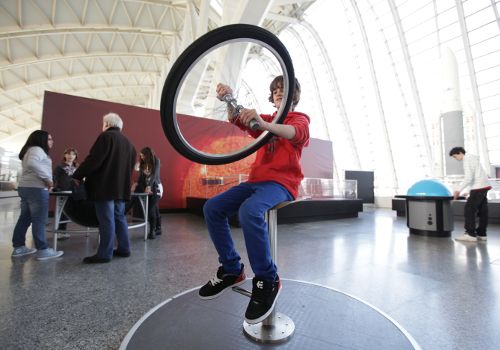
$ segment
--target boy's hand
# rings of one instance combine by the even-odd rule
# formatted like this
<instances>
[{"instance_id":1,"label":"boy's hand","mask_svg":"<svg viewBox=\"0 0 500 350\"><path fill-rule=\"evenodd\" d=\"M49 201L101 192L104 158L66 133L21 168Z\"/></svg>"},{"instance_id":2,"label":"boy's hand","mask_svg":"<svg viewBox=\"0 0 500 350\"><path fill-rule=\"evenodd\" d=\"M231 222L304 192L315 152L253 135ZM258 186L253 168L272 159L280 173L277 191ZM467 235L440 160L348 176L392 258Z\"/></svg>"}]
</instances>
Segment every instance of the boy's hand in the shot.
<instances>
[{"instance_id":1,"label":"boy's hand","mask_svg":"<svg viewBox=\"0 0 500 350\"><path fill-rule=\"evenodd\" d=\"M245 108L240 111L240 115L239 119L241 123L245 125L246 127L250 128L250 121L255 120L259 125L259 130L263 130L266 123L260 116L256 111L255 109L245 109Z\"/></svg>"},{"instance_id":2,"label":"boy's hand","mask_svg":"<svg viewBox=\"0 0 500 350\"><path fill-rule=\"evenodd\" d=\"M220 101L225 95L230 94L232 95L233 92L231 88L227 85L225 85L221 83L219 83L216 88L217 96L217 97Z\"/></svg>"}]
</instances>

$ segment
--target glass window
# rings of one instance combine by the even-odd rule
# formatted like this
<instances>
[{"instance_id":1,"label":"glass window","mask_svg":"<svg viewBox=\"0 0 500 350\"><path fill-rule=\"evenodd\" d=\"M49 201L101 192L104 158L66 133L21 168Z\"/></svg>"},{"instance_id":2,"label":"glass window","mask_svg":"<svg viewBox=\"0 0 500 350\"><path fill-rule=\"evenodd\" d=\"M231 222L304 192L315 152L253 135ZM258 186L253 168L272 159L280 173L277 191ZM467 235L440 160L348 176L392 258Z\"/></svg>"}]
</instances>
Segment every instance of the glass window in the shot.
<instances>
[{"instance_id":1,"label":"glass window","mask_svg":"<svg viewBox=\"0 0 500 350\"><path fill-rule=\"evenodd\" d=\"M483 121L486 127L487 124L488 125L500 122L500 111L494 110L496 111L484 111L483 114Z\"/></svg>"},{"instance_id":2,"label":"glass window","mask_svg":"<svg viewBox=\"0 0 500 350\"><path fill-rule=\"evenodd\" d=\"M485 96L485 97L493 95L500 91L500 82L498 81L491 81L493 82L489 82L486 84L482 84L478 85L479 95L481 96Z\"/></svg>"},{"instance_id":3,"label":"glass window","mask_svg":"<svg viewBox=\"0 0 500 350\"><path fill-rule=\"evenodd\" d=\"M454 12L456 12L455 6L456 6L455 0L438 0L434 2L436 7L437 13L442 13L451 9L453 9Z\"/></svg>"},{"instance_id":4,"label":"glass window","mask_svg":"<svg viewBox=\"0 0 500 350\"><path fill-rule=\"evenodd\" d=\"M458 22L458 18L456 10L454 7L452 7L438 14L437 19L438 24L440 28L442 28L452 24ZM441 2L440 0L439 3Z\"/></svg>"},{"instance_id":5,"label":"glass window","mask_svg":"<svg viewBox=\"0 0 500 350\"><path fill-rule=\"evenodd\" d=\"M496 110L500 108L499 98L500 96L500 91L499 94L495 95L485 98L481 99L481 105L483 113ZM482 120L484 121L486 125L486 121Z\"/></svg>"},{"instance_id":6,"label":"glass window","mask_svg":"<svg viewBox=\"0 0 500 350\"><path fill-rule=\"evenodd\" d=\"M467 26L468 31L471 32L479 28L483 27L486 23L490 23L495 22L495 15L491 7L491 2L489 6L479 11L469 15L465 14Z\"/></svg>"},{"instance_id":7,"label":"glass window","mask_svg":"<svg viewBox=\"0 0 500 350\"><path fill-rule=\"evenodd\" d=\"M440 37L443 42L460 37L461 33L460 27L458 23L459 22L457 22L442 28L440 28L439 33Z\"/></svg>"},{"instance_id":8,"label":"glass window","mask_svg":"<svg viewBox=\"0 0 500 350\"><path fill-rule=\"evenodd\" d=\"M490 53L489 53L485 55L474 58L474 65L476 69L476 71L479 71L493 67L499 64L500 62L500 46L498 50L491 51ZM493 46L492 49L494 49Z\"/></svg>"},{"instance_id":9,"label":"glass window","mask_svg":"<svg viewBox=\"0 0 500 350\"><path fill-rule=\"evenodd\" d=\"M500 135L496 135L494 136L488 137L488 146L492 149L500 150ZM495 163L499 164L496 162L495 162ZM491 160L490 161L491 163Z\"/></svg>"},{"instance_id":10,"label":"glass window","mask_svg":"<svg viewBox=\"0 0 500 350\"><path fill-rule=\"evenodd\" d=\"M465 0L467 1L463 1L463 4L464 14L466 17L479 11L487 7L491 7L491 0Z\"/></svg>"},{"instance_id":11,"label":"glass window","mask_svg":"<svg viewBox=\"0 0 500 350\"><path fill-rule=\"evenodd\" d=\"M477 84L480 85L498 80L500 80L500 71L499 67L493 67L493 68L476 73L476 76Z\"/></svg>"},{"instance_id":12,"label":"glass window","mask_svg":"<svg viewBox=\"0 0 500 350\"><path fill-rule=\"evenodd\" d=\"M471 52L473 57L482 57L482 56L490 54L495 51L500 47L500 36L496 36L488 39L484 41L471 46Z\"/></svg>"},{"instance_id":13,"label":"glass window","mask_svg":"<svg viewBox=\"0 0 500 350\"><path fill-rule=\"evenodd\" d=\"M318 0L305 13L306 20L313 25L321 40L320 44L302 25L291 25L301 39L285 29L280 36L292 55L297 75L303 84L303 95L300 105L303 110L313 115L314 137L329 137L334 145L335 165L337 169L345 169L355 164L353 154L346 146L352 136L362 169L371 170L384 175L376 178L377 194L394 194L396 185L410 184L423 177L440 175L432 173L431 165L438 164L440 142L439 119L443 106L443 63L440 52L450 49L456 56L461 104L464 111L466 145L476 145L475 97L465 51L455 0L394 0L401 22L407 47L403 47L387 0L353 2L349 0L332 1ZM462 0L466 17L466 23L479 95L491 158L500 161L500 107L500 35L490 0ZM425 137L427 132L431 155L426 154ZM359 7L360 23L353 8L353 3ZM323 57L319 46L322 41L327 57ZM409 66L403 53L407 48L410 58ZM424 113L418 116L417 102ZM329 70L328 59L333 69L333 78ZM415 85L411 83L411 78L415 78ZM332 79L336 79L337 91ZM415 157L407 157L410 152ZM417 92L412 91L416 84ZM347 119L341 118L344 112Z\"/></svg>"},{"instance_id":14,"label":"glass window","mask_svg":"<svg viewBox=\"0 0 500 350\"><path fill-rule=\"evenodd\" d=\"M498 36L499 32L498 24L494 21L493 21L476 29L472 31L469 31L468 35L471 46L474 46L475 44L483 42L486 39Z\"/></svg>"}]
</instances>

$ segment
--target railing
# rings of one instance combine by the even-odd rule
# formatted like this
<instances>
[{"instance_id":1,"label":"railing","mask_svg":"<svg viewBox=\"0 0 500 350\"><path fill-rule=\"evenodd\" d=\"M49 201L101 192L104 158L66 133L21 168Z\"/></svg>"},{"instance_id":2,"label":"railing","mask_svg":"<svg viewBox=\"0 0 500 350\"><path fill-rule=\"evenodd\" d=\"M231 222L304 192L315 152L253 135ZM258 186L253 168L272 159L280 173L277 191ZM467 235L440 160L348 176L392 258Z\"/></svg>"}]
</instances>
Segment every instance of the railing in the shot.
<instances>
[{"instance_id":1,"label":"railing","mask_svg":"<svg viewBox=\"0 0 500 350\"><path fill-rule=\"evenodd\" d=\"M334 181L333 179L321 178L304 178L301 183L299 189L299 199L340 198L357 199L357 180ZM234 174L236 175L216 176L206 176L195 179L191 179L189 185L189 196L209 198L230 188L248 179L248 175L244 174ZM334 187L335 183L340 184L340 186Z\"/></svg>"}]
</instances>

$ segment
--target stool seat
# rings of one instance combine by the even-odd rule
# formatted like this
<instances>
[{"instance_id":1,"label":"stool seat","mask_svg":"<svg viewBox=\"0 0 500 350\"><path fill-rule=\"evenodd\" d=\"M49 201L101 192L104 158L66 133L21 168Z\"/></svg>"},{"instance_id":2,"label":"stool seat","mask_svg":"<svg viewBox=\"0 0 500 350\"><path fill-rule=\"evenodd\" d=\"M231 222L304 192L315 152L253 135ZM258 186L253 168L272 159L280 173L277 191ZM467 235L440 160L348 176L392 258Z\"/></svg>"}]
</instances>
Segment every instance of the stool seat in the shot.
<instances>
[{"instance_id":1,"label":"stool seat","mask_svg":"<svg viewBox=\"0 0 500 350\"><path fill-rule=\"evenodd\" d=\"M276 205L270 209L268 210L277 210L287 206L290 204L294 203L296 201L284 201Z\"/></svg>"}]
</instances>

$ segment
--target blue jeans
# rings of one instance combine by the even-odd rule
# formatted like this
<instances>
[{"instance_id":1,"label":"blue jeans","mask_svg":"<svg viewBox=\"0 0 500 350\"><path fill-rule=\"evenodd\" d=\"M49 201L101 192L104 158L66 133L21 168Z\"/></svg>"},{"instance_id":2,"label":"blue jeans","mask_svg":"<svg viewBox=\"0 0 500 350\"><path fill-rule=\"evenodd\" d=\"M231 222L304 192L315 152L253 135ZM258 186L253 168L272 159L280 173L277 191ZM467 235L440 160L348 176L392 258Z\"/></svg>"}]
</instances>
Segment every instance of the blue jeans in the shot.
<instances>
[{"instance_id":1,"label":"blue jeans","mask_svg":"<svg viewBox=\"0 0 500 350\"><path fill-rule=\"evenodd\" d=\"M113 254L115 235L117 240L117 250L121 252L130 252L130 244L128 230L128 226L125 215L125 202L121 200L112 200L108 201L96 201L95 203L96 215L99 222L99 232L100 238L99 247L97 252L97 256L102 258L111 259Z\"/></svg>"},{"instance_id":2,"label":"blue jeans","mask_svg":"<svg viewBox=\"0 0 500 350\"><path fill-rule=\"evenodd\" d=\"M286 188L275 182L270 181L254 183L244 182L208 200L203 207L206 224L212 240L219 256L219 261L222 265L226 273L239 274L240 270L240 256L236 249L231 235L228 218L237 214L243 231L245 242L250 263L255 276L267 280L272 280L276 278L277 269L271 257L268 227L265 221L265 213L271 208L284 201L294 200Z\"/></svg>"},{"instance_id":3,"label":"blue jeans","mask_svg":"<svg viewBox=\"0 0 500 350\"><path fill-rule=\"evenodd\" d=\"M25 241L27 229L32 225L32 234L36 249L41 250L48 248L45 235L45 228L48 216L48 210L49 192L46 188L26 187L18 187L18 193L21 198L21 212L15 227L14 229L12 241L14 248L25 246Z\"/></svg>"}]
</instances>

